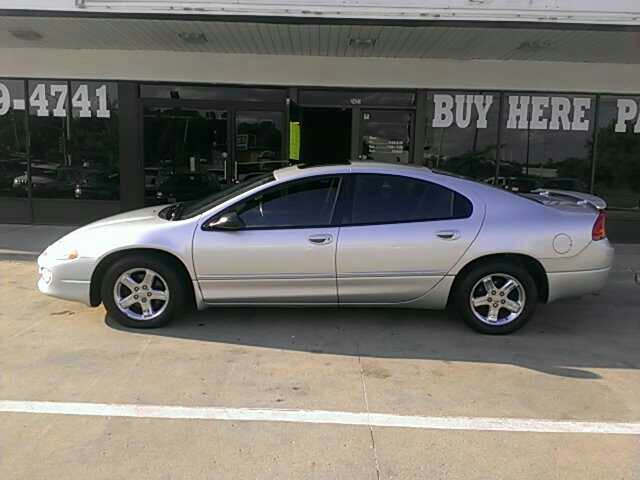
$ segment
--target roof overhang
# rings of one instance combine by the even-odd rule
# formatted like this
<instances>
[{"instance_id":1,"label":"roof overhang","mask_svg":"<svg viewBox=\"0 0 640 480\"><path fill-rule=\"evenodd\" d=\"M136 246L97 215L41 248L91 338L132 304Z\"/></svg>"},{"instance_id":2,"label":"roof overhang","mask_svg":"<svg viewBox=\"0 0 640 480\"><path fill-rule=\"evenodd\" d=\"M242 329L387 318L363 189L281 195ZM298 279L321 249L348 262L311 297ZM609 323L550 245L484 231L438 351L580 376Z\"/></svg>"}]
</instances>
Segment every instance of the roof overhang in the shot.
<instances>
[{"instance_id":1,"label":"roof overhang","mask_svg":"<svg viewBox=\"0 0 640 480\"><path fill-rule=\"evenodd\" d=\"M3 11L84 15L140 15L149 17L161 15L200 17L214 16L277 19L309 19L315 21L350 20L404 22L452 21L457 22L509 22L543 24L625 25L640 26L640 2L633 0L484 0L270 0L4 0L1 7Z\"/></svg>"},{"instance_id":2,"label":"roof overhang","mask_svg":"<svg viewBox=\"0 0 640 480\"><path fill-rule=\"evenodd\" d=\"M287 55L321 57L348 57L468 60L528 61L640 64L640 31L627 29L553 28L542 25L501 24L498 28L477 23L470 25L432 23L416 25L361 24L353 21L342 24L240 21L217 19L173 17L167 19L145 18L53 16L0 16L0 48L27 48L189 52L229 54Z\"/></svg>"}]
</instances>

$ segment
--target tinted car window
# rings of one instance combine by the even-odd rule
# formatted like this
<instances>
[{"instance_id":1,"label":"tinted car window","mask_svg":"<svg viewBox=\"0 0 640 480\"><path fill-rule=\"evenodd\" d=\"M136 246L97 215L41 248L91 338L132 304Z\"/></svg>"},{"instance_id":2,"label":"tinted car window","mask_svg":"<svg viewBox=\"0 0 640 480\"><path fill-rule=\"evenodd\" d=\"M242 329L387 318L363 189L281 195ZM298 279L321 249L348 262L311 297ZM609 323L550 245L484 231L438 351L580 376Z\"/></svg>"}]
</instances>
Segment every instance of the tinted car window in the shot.
<instances>
[{"instance_id":1,"label":"tinted car window","mask_svg":"<svg viewBox=\"0 0 640 480\"><path fill-rule=\"evenodd\" d=\"M353 183L353 202L350 216L345 223L350 224L363 224L392 223L448 219L465 218L470 216L472 212L471 202L460 194L439 185L433 183L407 177L375 174L356 174Z\"/></svg>"},{"instance_id":2,"label":"tinted car window","mask_svg":"<svg viewBox=\"0 0 640 480\"><path fill-rule=\"evenodd\" d=\"M180 218L189 218L202 213L233 198L249 191L252 189L276 180L272 173L268 173L263 175L251 178L243 182L212 194L198 201L186 204Z\"/></svg>"},{"instance_id":3,"label":"tinted car window","mask_svg":"<svg viewBox=\"0 0 640 480\"><path fill-rule=\"evenodd\" d=\"M340 181L340 176L312 178L290 182L259 193L242 202L233 208L248 228L285 228L319 226L325 226L331 223Z\"/></svg>"}]
</instances>

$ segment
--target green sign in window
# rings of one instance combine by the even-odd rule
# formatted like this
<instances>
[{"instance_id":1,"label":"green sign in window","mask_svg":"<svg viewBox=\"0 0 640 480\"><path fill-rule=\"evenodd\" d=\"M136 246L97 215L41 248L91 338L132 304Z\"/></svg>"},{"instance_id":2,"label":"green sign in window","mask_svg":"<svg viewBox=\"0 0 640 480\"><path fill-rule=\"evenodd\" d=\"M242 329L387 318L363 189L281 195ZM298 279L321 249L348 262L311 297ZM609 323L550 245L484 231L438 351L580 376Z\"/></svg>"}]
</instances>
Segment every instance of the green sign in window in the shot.
<instances>
[{"instance_id":1,"label":"green sign in window","mask_svg":"<svg viewBox=\"0 0 640 480\"><path fill-rule=\"evenodd\" d=\"M290 122L289 141L289 156L291 160L300 161L300 122Z\"/></svg>"}]
</instances>

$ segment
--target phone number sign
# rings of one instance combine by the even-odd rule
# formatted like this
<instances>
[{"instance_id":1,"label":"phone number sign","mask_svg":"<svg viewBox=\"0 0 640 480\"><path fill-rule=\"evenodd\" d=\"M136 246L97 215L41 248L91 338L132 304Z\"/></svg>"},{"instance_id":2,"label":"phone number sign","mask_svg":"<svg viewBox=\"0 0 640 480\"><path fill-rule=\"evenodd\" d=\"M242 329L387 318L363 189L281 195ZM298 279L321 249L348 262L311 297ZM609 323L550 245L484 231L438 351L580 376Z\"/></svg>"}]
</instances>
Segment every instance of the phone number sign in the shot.
<instances>
[{"instance_id":1,"label":"phone number sign","mask_svg":"<svg viewBox=\"0 0 640 480\"><path fill-rule=\"evenodd\" d=\"M94 115L98 118L110 118L111 114L108 106L107 85L101 85L91 90L87 84L80 84L70 93L68 83L50 84L38 83L29 96L29 107L39 117L46 117L52 115L56 117L66 117L69 106L82 118L90 118ZM0 116L6 114L11 108L24 111L26 107L25 98L12 98L9 88L4 84L0 82Z\"/></svg>"}]
</instances>

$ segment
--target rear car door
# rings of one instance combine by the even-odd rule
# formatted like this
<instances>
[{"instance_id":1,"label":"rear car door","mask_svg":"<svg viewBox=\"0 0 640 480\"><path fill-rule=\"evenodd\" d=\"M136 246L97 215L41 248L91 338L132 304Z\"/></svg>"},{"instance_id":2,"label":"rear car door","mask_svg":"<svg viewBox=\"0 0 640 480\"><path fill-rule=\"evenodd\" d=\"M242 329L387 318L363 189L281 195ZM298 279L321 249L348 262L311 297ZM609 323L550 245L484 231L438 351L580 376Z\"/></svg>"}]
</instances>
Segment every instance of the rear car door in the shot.
<instances>
[{"instance_id":1,"label":"rear car door","mask_svg":"<svg viewBox=\"0 0 640 480\"><path fill-rule=\"evenodd\" d=\"M424 295L439 282L461 257L476 237L481 225L484 208L475 208L468 198L441 185L422 179L390 174L354 173L348 179L345 204L341 206L341 222L336 263L339 303L397 303L410 301Z\"/></svg>"},{"instance_id":2,"label":"rear car door","mask_svg":"<svg viewBox=\"0 0 640 480\"><path fill-rule=\"evenodd\" d=\"M196 273L206 303L337 303L335 260L338 229L332 222L342 177L338 175L308 177L279 184L244 199L211 218L195 233L193 254ZM228 211L234 211L245 225L242 229L229 231L206 228Z\"/></svg>"}]
</instances>

